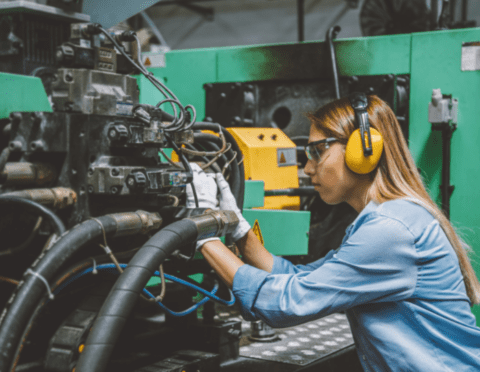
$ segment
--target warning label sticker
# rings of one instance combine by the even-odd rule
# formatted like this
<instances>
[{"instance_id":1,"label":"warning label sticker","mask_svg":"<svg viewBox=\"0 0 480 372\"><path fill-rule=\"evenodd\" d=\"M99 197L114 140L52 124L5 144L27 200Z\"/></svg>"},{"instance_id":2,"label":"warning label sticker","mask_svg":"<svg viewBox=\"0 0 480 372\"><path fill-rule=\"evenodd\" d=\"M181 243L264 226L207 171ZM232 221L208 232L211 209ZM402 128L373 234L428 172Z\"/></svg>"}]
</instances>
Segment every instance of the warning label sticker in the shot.
<instances>
[{"instance_id":1,"label":"warning label sticker","mask_svg":"<svg viewBox=\"0 0 480 372\"><path fill-rule=\"evenodd\" d=\"M277 151L277 164L279 167L290 166L297 166L296 148L278 148Z\"/></svg>"},{"instance_id":2,"label":"warning label sticker","mask_svg":"<svg viewBox=\"0 0 480 372\"><path fill-rule=\"evenodd\" d=\"M254 224L252 228L252 230L255 234L262 245L264 245L264 241L260 228L258 220L255 220Z\"/></svg>"},{"instance_id":3,"label":"warning label sticker","mask_svg":"<svg viewBox=\"0 0 480 372\"><path fill-rule=\"evenodd\" d=\"M142 61L146 68L153 68L166 67L165 53L157 53L155 54L142 54Z\"/></svg>"}]
</instances>

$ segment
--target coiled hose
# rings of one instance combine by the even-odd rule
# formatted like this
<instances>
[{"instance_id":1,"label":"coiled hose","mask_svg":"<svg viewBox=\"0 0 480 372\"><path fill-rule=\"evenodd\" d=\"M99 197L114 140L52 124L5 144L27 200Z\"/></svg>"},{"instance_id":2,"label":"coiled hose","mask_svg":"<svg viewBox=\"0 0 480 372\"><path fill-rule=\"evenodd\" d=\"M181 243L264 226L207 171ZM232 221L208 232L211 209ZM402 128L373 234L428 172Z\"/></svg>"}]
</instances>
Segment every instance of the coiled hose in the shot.
<instances>
[{"instance_id":1,"label":"coiled hose","mask_svg":"<svg viewBox=\"0 0 480 372\"><path fill-rule=\"evenodd\" d=\"M8 371L13 361L14 354L30 318L42 296L47 290L45 280L48 284L57 273L64 263L75 253L87 245L103 238L101 225L96 221L87 220L66 233L47 251L40 256L26 273L8 303L6 310L0 319L0 371ZM110 236L117 232L117 224L114 218L107 216L96 218L102 223L106 234Z\"/></svg>"},{"instance_id":2,"label":"coiled hose","mask_svg":"<svg viewBox=\"0 0 480 372\"><path fill-rule=\"evenodd\" d=\"M76 369L77 372L91 372L104 371L114 347L127 318L131 312L142 290L161 263L179 247L192 243L197 237L197 225L191 220L185 219L174 223L161 230L151 238L147 242L133 258L110 292L101 309L94 324L85 344L85 348L80 356Z\"/></svg>"}]
</instances>

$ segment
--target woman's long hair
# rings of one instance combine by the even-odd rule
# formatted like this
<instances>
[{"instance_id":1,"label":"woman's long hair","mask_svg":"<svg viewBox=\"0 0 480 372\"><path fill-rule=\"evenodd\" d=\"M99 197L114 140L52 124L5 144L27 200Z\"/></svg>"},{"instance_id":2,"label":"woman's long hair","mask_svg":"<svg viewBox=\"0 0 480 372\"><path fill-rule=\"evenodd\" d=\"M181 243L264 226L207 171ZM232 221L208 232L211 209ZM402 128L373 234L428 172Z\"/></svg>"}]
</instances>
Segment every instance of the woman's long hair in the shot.
<instances>
[{"instance_id":1,"label":"woman's long hair","mask_svg":"<svg viewBox=\"0 0 480 372\"><path fill-rule=\"evenodd\" d=\"M473 304L480 304L480 284L472 267L466 252L467 245L459 238L450 222L430 197L426 189L408 148L407 144L395 115L388 105L375 95L369 95L368 100L368 113L370 126L378 130L384 138L384 149L378 166L370 175L374 181L367 194L367 202L371 200L381 203L400 198L410 200L420 205L430 212L439 222L456 253L466 288L467 294ZM341 143L346 144L351 133L356 129L354 111L348 99L344 98L329 103L308 116L315 128L323 133L328 137L336 137Z\"/></svg>"}]
</instances>

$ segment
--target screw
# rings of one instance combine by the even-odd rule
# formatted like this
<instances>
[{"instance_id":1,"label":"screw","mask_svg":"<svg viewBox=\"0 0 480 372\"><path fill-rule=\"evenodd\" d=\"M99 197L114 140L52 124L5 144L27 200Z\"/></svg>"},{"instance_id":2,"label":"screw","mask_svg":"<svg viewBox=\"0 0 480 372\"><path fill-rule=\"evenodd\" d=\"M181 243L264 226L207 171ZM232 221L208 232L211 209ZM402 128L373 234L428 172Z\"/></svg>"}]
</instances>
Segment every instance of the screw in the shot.
<instances>
[{"instance_id":1,"label":"screw","mask_svg":"<svg viewBox=\"0 0 480 372\"><path fill-rule=\"evenodd\" d=\"M116 176L120 174L118 173L120 173L118 168L113 168L111 172L113 176Z\"/></svg>"},{"instance_id":2,"label":"screw","mask_svg":"<svg viewBox=\"0 0 480 372\"><path fill-rule=\"evenodd\" d=\"M111 131L110 129L109 135L112 139L113 138L116 136L116 132L113 128Z\"/></svg>"},{"instance_id":3,"label":"screw","mask_svg":"<svg viewBox=\"0 0 480 372\"><path fill-rule=\"evenodd\" d=\"M114 186L112 188L111 186L110 193L113 194L117 194L119 191L118 187Z\"/></svg>"},{"instance_id":4,"label":"screw","mask_svg":"<svg viewBox=\"0 0 480 372\"><path fill-rule=\"evenodd\" d=\"M135 179L133 177L129 177L131 178L128 178L127 183L128 186L133 187L135 184Z\"/></svg>"},{"instance_id":5,"label":"screw","mask_svg":"<svg viewBox=\"0 0 480 372\"><path fill-rule=\"evenodd\" d=\"M93 193L94 191L94 190L93 186L89 185L91 186L88 186L88 191L89 193Z\"/></svg>"},{"instance_id":6,"label":"screw","mask_svg":"<svg viewBox=\"0 0 480 372\"><path fill-rule=\"evenodd\" d=\"M262 142L265 136L262 134L261 133L258 137Z\"/></svg>"},{"instance_id":7,"label":"screw","mask_svg":"<svg viewBox=\"0 0 480 372\"><path fill-rule=\"evenodd\" d=\"M15 151L23 149L22 148L22 143L19 141L13 141L9 143L9 147L11 151Z\"/></svg>"},{"instance_id":8,"label":"screw","mask_svg":"<svg viewBox=\"0 0 480 372\"><path fill-rule=\"evenodd\" d=\"M45 146L44 142L42 140L38 140L30 143L30 146L31 150L35 151L40 150L44 150Z\"/></svg>"},{"instance_id":9,"label":"screw","mask_svg":"<svg viewBox=\"0 0 480 372\"><path fill-rule=\"evenodd\" d=\"M68 82L73 82L73 77L72 73L68 72L65 76L65 81Z\"/></svg>"},{"instance_id":10,"label":"screw","mask_svg":"<svg viewBox=\"0 0 480 372\"><path fill-rule=\"evenodd\" d=\"M88 175L91 176L94 174L94 170L91 168L89 168L88 171Z\"/></svg>"}]
</instances>

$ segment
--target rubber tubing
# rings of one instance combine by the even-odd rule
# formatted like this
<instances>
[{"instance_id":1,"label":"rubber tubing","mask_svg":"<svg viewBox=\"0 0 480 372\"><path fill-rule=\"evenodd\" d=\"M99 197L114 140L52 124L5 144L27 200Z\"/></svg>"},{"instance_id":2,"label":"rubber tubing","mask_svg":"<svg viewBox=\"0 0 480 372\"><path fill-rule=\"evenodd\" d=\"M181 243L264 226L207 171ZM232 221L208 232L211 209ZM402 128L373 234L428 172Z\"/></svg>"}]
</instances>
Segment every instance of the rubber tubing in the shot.
<instances>
[{"instance_id":1,"label":"rubber tubing","mask_svg":"<svg viewBox=\"0 0 480 372\"><path fill-rule=\"evenodd\" d=\"M185 219L174 223L161 230L146 242L132 259L127 267L117 280L104 303L90 332L83 351L75 368L77 372L97 372L104 371L106 367L117 340L127 319L135 305L137 299L147 283L162 262L179 247L192 242L197 238L197 225L191 220Z\"/></svg>"},{"instance_id":2,"label":"rubber tubing","mask_svg":"<svg viewBox=\"0 0 480 372\"><path fill-rule=\"evenodd\" d=\"M38 276L42 277L50 283L64 263L76 252L96 240L103 241L102 229L99 223L93 220L88 220L78 225L65 234L47 251L41 254L37 260L33 263L30 269L39 275L33 275L26 272L13 294L0 318L0 371L10 371L16 349L23 333L40 299L47 291L46 285ZM108 237L117 231L116 220L107 216L97 218L102 224Z\"/></svg>"}]
</instances>

